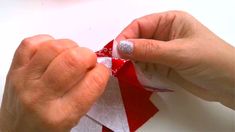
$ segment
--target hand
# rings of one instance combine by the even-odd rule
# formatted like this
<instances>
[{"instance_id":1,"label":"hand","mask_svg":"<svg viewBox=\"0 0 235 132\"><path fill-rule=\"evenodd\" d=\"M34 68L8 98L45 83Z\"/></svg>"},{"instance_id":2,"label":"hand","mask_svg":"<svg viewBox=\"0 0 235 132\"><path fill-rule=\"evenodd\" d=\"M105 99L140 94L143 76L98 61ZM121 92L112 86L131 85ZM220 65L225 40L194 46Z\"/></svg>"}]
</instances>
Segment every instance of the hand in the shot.
<instances>
[{"instance_id":1,"label":"hand","mask_svg":"<svg viewBox=\"0 0 235 132\"><path fill-rule=\"evenodd\" d=\"M182 87L189 91L195 95L207 100L214 101L218 101L231 108L235 109L235 84L235 48L228 44L210 31L193 17L186 13L178 11L171 11L167 12L145 16L134 21L122 31L116 39L118 42L118 51L121 57L154 65L158 73L165 77L170 81L181 87ZM164 75L159 67L163 67L168 68Z\"/></svg>"},{"instance_id":2,"label":"hand","mask_svg":"<svg viewBox=\"0 0 235 132\"><path fill-rule=\"evenodd\" d=\"M93 52L86 48L80 47L73 41L64 39L58 40L46 35L39 35L23 40L16 52L11 67L9 71L5 86L5 90L0 115L0 127L1 131L18 132L32 132L37 131L41 132L52 131L59 132L70 131L70 129L78 123L79 119L83 116L102 93L109 77L109 70L101 64L97 64L96 60L96 56Z\"/></svg>"}]
</instances>

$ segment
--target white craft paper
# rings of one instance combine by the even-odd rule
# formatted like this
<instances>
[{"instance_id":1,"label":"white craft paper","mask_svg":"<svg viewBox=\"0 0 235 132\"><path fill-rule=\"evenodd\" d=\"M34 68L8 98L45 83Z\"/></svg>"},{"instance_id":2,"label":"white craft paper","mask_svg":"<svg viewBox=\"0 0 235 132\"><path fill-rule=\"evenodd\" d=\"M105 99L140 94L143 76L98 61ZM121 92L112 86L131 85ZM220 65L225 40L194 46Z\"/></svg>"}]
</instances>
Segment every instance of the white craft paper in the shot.
<instances>
[{"instance_id":1,"label":"white craft paper","mask_svg":"<svg viewBox=\"0 0 235 132\"><path fill-rule=\"evenodd\" d=\"M85 116L81 119L79 124L70 131L72 132L102 132L102 125L110 129L115 132L129 132L129 128L126 114L118 82L116 78L115 77L111 77L108 83L105 91L101 97L92 107L89 111L86 116ZM109 57L98 57L96 62L103 64L107 67L111 69L112 67L112 59Z\"/></svg>"},{"instance_id":2,"label":"white craft paper","mask_svg":"<svg viewBox=\"0 0 235 132\"><path fill-rule=\"evenodd\" d=\"M111 69L112 67L112 58L110 57L98 57L97 60L97 62L104 65L108 68Z\"/></svg>"},{"instance_id":3,"label":"white craft paper","mask_svg":"<svg viewBox=\"0 0 235 132\"><path fill-rule=\"evenodd\" d=\"M91 119L87 116L85 116L81 118L79 124L72 129L71 132L102 132L102 125L92 119Z\"/></svg>"},{"instance_id":4,"label":"white craft paper","mask_svg":"<svg viewBox=\"0 0 235 132\"><path fill-rule=\"evenodd\" d=\"M117 58L121 58L118 52L117 46L118 44L116 40L114 40L113 43L112 56L112 57Z\"/></svg>"},{"instance_id":5,"label":"white craft paper","mask_svg":"<svg viewBox=\"0 0 235 132\"><path fill-rule=\"evenodd\" d=\"M169 71L168 67L167 67L160 65L157 66L156 64L144 63L134 63L134 65L137 77L139 81L143 86L150 87L154 89L154 88L163 89L169 89L170 87L171 82L167 79L168 69Z\"/></svg>"},{"instance_id":6,"label":"white craft paper","mask_svg":"<svg viewBox=\"0 0 235 132\"><path fill-rule=\"evenodd\" d=\"M87 114L89 117L95 120L115 132L129 132L129 128L127 120L127 118L125 110L123 103L121 94L118 82L116 78L112 77L111 77L108 83L107 88L100 99L95 103L91 109Z\"/></svg>"}]
</instances>

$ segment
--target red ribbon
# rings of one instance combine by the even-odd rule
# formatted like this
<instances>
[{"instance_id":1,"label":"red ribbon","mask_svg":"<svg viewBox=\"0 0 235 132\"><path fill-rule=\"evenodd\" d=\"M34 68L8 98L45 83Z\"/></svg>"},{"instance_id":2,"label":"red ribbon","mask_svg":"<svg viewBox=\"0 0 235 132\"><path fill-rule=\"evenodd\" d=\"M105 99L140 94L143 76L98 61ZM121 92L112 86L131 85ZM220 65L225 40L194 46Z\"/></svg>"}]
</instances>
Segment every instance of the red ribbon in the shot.
<instances>
[{"instance_id":1,"label":"red ribbon","mask_svg":"<svg viewBox=\"0 0 235 132\"><path fill-rule=\"evenodd\" d=\"M112 74L118 79L122 97L127 116L128 124L129 124L130 132L134 132L135 131L147 121L156 113L158 112L158 110L149 99L152 93L151 91L147 91L140 83L137 78L137 77L133 63L131 61L122 59L112 58ZM98 57L112 57L112 53L113 41L111 41L101 50L97 52L96 53ZM103 126L103 128L102 132L111 132L111 130Z\"/></svg>"}]
</instances>

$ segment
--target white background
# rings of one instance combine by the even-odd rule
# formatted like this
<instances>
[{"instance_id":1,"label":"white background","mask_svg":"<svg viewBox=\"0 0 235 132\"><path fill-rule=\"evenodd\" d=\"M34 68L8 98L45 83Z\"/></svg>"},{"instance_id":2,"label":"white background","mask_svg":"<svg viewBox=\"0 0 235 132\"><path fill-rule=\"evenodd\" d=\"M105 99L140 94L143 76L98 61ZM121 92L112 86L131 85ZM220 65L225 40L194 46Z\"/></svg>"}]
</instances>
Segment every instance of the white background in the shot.
<instances>
[{"instance_id":1,"label":"white background","mask_svg":"<svg viewBox=\"0 0 235 132\"><path fill-rule=\"evenodd\" d=\"M235 3L231 0L174 0L49 0L0 0L0 97L2 97L6 75L13 55L15 50L23 38L37 34L49 34L57 38L68 38L74 40L82 46L88 47L95 51L99 49L105 44L112 39L128 24L134 19L152 13L170 10L183 10L189 12L198 19L205 25L222 38L231 44L235 45ZM163 93L153 95L151 99L160 110L155 116L139 129L139 131L154 132L230 132L235 132L235 112L217 103L210 103L193 96L180 88L173 93Z\"/></svg>"}]
</instances>

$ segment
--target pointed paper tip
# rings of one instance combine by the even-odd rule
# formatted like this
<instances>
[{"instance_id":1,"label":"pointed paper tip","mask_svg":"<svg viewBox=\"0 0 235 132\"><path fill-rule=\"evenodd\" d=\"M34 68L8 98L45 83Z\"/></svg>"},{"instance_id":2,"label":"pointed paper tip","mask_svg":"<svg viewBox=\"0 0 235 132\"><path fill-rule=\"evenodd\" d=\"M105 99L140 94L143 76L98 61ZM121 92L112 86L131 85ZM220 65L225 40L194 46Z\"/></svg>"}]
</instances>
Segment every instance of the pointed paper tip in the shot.
<instances>
[{"instance_id":1,"label":"pointed paper tip","mask_svg":"<svg viewBox=\"0 0 235 132\"><path fill-rule=\"evenodd\" d=\"M121 58L119 54L117 49L118 43L115 39L113 42L112 56L115 58Z\"/></svg>"}]
</instances>

